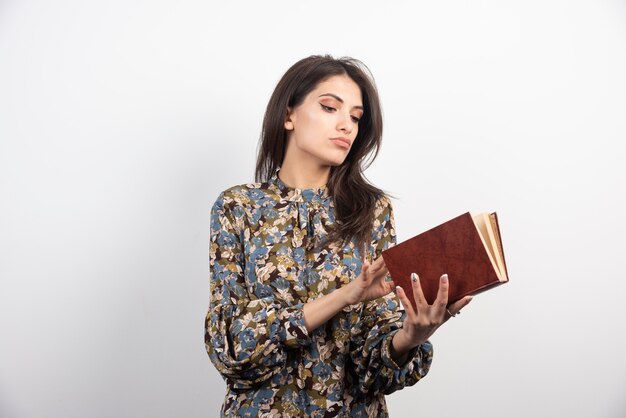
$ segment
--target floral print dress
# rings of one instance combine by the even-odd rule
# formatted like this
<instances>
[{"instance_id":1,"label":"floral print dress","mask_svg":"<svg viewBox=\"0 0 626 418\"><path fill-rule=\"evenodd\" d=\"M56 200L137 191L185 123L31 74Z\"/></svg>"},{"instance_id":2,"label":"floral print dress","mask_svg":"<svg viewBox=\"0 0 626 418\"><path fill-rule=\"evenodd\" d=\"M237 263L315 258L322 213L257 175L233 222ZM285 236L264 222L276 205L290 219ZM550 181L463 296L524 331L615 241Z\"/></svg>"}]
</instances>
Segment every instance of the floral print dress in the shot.
<instances>
[{"instance_id":1,"label":"floral print dress","mask_svg":"<svg viewBox=\"0 0 626 418\"><path fill-rule=\"evenodd\" d=\"M209 256L210 276L210 306L206 317L205 344L211 361L226 381L227 389L221 413L222 417L388 417L384 395L414 384L428 372L432 359L432 346L429 341L412 350L404 364L396 364L390 355L391 338L401 328L404 313L394 292L374 301L349 306L311 333L305 328L302 305L353 281L360 273L364 257L371 262L396 239L392 207L388 197L382 195L377 201L370 245L366 252L351 241L342 247L337 244L317 245L326 234L327 227L335 222L333 202L326 187L306 189L289 188L279 179L277 170L267 182L234 186L221 193L211 209Z\"/></svg>"}]
</instances>

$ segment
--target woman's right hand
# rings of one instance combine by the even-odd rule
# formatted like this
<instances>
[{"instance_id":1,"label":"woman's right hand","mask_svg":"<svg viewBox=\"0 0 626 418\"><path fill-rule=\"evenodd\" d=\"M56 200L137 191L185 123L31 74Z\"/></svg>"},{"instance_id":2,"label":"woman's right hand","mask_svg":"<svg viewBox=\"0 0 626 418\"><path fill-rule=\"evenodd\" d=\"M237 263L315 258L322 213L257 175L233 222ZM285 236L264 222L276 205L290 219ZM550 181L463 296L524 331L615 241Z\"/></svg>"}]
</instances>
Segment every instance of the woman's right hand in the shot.
<instances>
[{"instance_id":1,"label":"woman's right hand","mask_svg":"<svg viewBox=\"0 0 626 418\"><path fill-rule=\"evenodd\" d=\"M386 281L385 279L389 273L382 256L379 256L373 263L365 262L363 264L361 273L358 277L347 285L341 288L344 293L347 305L355 304L361 302L365 302L379 298L393 291L395 288L393 281Z\"/></svg>"},{"instance_id":2,"label":"woman's right hand","mask_svg":"<svg viewBox=\"0 0 626 418\"><path fill-rule=\"evenodd\" d=\"M350 305L375 299L383 296L391 292L394 288L393 282L384 281L388 273L382 256L372 263L364 262L361 274L357 278L346 285L341 287L335 291L308 302L302 308L306 327L309 332L319 327L347 306Z\"/></svg>"}]
</instances>

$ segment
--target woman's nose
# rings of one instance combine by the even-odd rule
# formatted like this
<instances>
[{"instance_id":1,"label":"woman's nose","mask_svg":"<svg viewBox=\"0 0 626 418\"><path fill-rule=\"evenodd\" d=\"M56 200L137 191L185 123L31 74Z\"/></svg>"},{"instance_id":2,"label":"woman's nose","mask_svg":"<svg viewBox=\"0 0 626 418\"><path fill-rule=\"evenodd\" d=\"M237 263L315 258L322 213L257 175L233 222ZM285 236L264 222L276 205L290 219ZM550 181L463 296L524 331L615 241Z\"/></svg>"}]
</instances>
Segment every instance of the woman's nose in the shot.
<instances>
[{"instance_id":1,"label":"woman's nose","mask_svg":"<svg viewBox=\"0 0 626 418\"><path fill-rule=\"evenodd\" d=\"M352 130L352 117L349 113L348 115L344 115L339 122L339 127L338 125L339 130L344 131L342 132L350 133Z\"/></svg>"}]
</instances>

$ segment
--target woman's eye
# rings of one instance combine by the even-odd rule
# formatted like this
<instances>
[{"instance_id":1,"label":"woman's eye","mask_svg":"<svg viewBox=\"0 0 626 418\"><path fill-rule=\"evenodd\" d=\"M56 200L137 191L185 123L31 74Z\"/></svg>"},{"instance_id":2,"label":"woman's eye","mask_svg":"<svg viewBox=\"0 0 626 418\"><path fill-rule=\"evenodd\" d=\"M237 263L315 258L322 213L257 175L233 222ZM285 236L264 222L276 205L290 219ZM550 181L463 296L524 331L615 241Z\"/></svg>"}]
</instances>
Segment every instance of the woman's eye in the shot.
<instances>
[{"instance_id":1,"label":"woman's eye","mask_svg":"<svg viewBox=\"0 0 626 418\"><path fill-rule=\"evenodd\" d=\"M332 111L337 110L333 108L325 105L321 104L322 108L327 111Z\"/></svg>"},{"instance_id":2,"label":"woman's eye","mask_svg":"<svg viewBox=\"0 0 626 418\"><path fill-rule=\"evenodd\" d=\"M353 122L358 123L360 120L360 118L353 116L352 117Z\"/></svg>"}]
</instances>

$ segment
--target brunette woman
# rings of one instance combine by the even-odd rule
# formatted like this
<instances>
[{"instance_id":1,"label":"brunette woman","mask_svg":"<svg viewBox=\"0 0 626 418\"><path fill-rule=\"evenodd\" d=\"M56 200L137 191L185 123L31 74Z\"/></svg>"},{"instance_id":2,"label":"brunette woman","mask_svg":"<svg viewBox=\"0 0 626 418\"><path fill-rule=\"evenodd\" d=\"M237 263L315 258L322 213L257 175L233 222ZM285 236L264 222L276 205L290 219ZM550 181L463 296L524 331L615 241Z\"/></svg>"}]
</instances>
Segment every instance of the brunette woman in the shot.
<instances>
[{"instance_id":1,"label":"brunette woman","mask_svg":"<svg viewBox=\"0 0 626 418\"><path fill-rule=\"evenodd\" d=\"M416 311L400 288L395 288L380 253L397 242L390 197L364 179L363 171L376 156L382 141L382 117L377 90L366 66L352 58L335 59L329 56L311 56L295 63L283 76L270 99L264 119L256 168L256 182L234 186L221 193L212 207L210 225L210 306L206 319L205 344L211 360L226 382L227 390L221 413L229 417L387 417L385 395L416 383L429 371L433 350L428 339L438 327L472 300L468 297L447 307L447 276L441 276L438 298L431 306L425 302L417 276L413 276L413 292L418 304Z\"/></svg>"}]
</instances>

